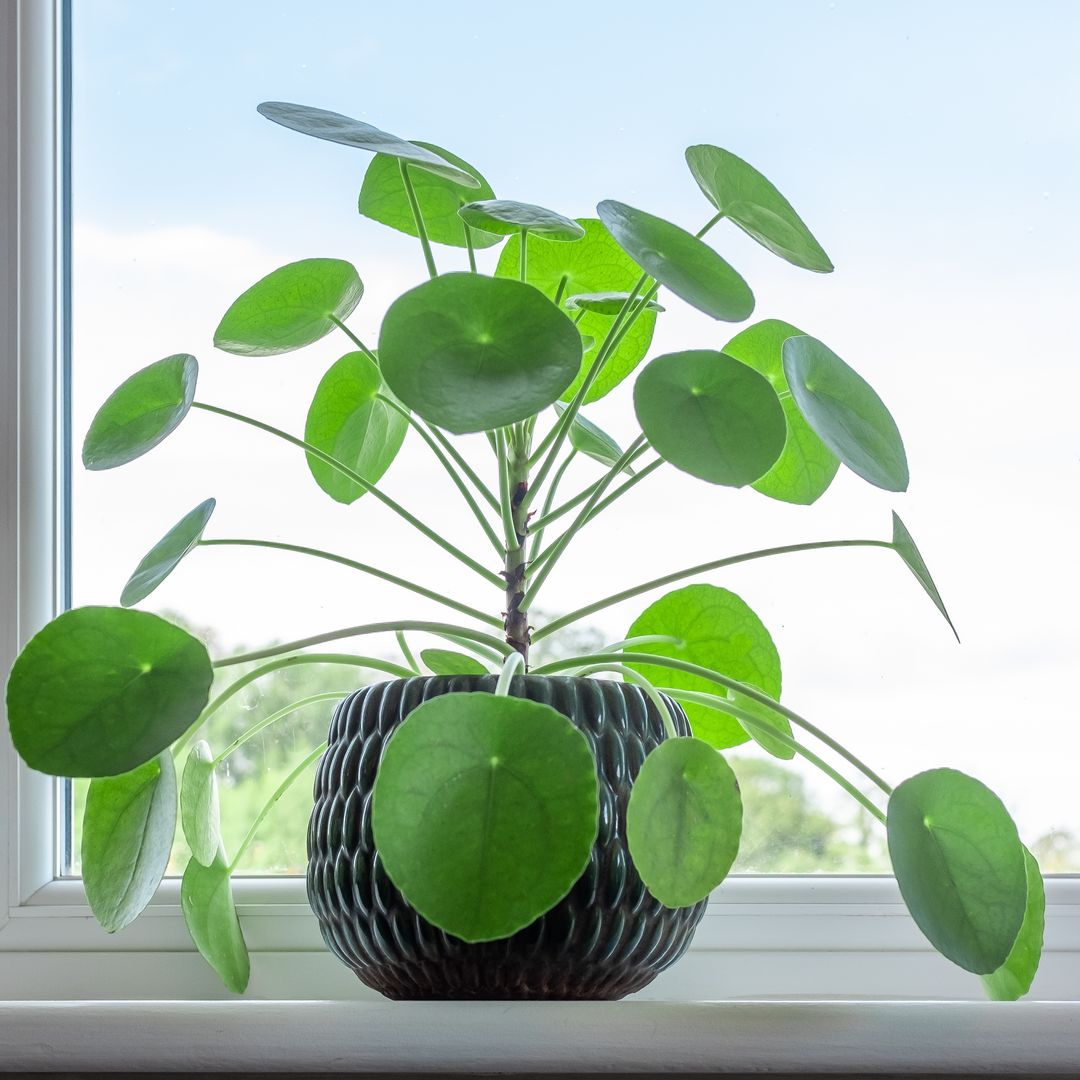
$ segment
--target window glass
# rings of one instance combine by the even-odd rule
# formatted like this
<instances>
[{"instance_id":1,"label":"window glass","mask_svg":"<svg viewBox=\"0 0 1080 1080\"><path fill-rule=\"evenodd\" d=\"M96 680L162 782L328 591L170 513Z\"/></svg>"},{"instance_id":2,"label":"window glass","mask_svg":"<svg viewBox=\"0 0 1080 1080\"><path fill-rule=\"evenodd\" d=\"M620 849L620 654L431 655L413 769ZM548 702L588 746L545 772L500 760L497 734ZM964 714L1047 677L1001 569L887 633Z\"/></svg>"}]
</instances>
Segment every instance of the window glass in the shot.
<instances>
[{"instance_id":1,"label":"window glass","mask_svg":"<svg viewBox=\"0 0 1080 1080\"><path fill-rule=\"evenodd\" d=\"M1071 315L1080 282L1080 161L1074 103L1080 96L1074 53L1080 9L1071 3L866 5L852 2L571 6L501 5L497 21L434 2L375 6L344 1L81 0L74 4L73 424L77 446L96 407L129 372L166 355L190 350L201 362L199 397L300 433L319 377L350 345L340 334L284 357L240 358L213 350L213 330L231 300L270 269L310 255L352 260L367 286L351 327L373 343L387 303L426 276L418 243L356 214L356 201L368 154L290 134L255 114L264 98L308 102L449 148L484 171L497 194L588 216L601 198L619 198L697 230L712 214L682 161L686 145L715 142L755 164L787 194L833 258L836 273L816 276L779 261L728 224L709 239L749 280L759 301L754 318L781 317L827 342L876 386L904 432L913 476L909 495L888 496L844 471L814 507L796 507L660 470L588 528L550 578L533 623L662 572L745 550L818 539L888 536L891 509L901 512L930 564L964 642L960 646L898 559L882 549L807 553L739 566L707 579L738 592L770 627L784 664L784 698L894 781L943 763L977 775L1001 793L1048 870L1080 870L1080 811L1072 795L1080 732L1066 694L1078 652L1076 395L1080 385ZM211 495L219 502L207 536L305 543L390 569L498 614L502 597L367 497L346 508L325 498L292 447L202 413L151 454L119 471L73 475L73 602L113 604L138 559L181 516ZM143 606L205 632L217 656L376 619L433 617L441 609L345 569L298 556L241 547L198 550ZM732 754L747 794L743 871L867 872L884 869L882 833L812 769L777 763L743 747ZM324 737L330 706L322 702L266 730L222 765L226 842L232 850L293 762ZM395 497L453 541L481 554L485 541L421 442L411 438L384 481ZM356 686L349 669L310 668L255 685L207 733L217 752L250 723L298 696ZM278 804L241 866L249 872L301 872L309 778ZM664 296L652 353L722 345L736 331ZM604 611L577 631L584 640L617 641L653 596ZM626 445L633 417L629 381L588 413ZM568 473L568 494L598 475L587 460ZM467 453L493 479L484 439L472 437ZM440 270L465 267L461 251L436 247ZM393 639L370 639L365 648L393 656ZM478 256L490 271L498 249Z\"/></svg>"}]
</instances>

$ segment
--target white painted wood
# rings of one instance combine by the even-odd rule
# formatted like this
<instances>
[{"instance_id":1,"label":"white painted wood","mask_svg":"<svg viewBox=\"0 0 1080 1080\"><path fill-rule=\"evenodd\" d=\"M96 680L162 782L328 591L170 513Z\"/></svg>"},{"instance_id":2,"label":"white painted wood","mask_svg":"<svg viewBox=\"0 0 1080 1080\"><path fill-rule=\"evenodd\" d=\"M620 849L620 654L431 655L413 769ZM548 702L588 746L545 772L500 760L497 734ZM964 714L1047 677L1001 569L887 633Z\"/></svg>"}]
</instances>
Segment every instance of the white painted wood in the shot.
<instances>
[{"instance_id":1,"label":"white painted wood","mask_svg":"<svg viewBox=\"0 0 1080 1080\"><path fill-rule=\"evenodd\" d=\"M1024 1004L823 1002L647 1003L352 1003L318 1002L202 1002L183 1005L138 1002L0 1005L0 1036L4 1068L14 1070L251 1071L401 1072L688 1072L962 1071L991 1074L1080 1073L1080 1005L1073 1003Z\"/></svg>"}]
</instances>

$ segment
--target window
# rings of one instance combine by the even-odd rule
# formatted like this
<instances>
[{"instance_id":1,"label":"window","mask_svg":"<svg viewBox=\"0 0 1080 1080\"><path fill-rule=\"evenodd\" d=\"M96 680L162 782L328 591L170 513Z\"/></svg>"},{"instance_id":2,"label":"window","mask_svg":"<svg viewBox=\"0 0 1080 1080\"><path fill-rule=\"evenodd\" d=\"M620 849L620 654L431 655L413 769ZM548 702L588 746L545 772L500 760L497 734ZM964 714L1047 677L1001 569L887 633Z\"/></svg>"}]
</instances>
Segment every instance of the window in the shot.
<instances>
[{"instance_id":1,"label":"window","mask_svg":"<svg viewBox=\"0 0 1080 1080\"><path fill-rule=\"evenodd\" d=\"M259 276L292 259L320 253L354 260L368 285L356 326L371 339L387 301L423 273L415 243L354 215L363 156L289 138L254 115L257 100L279 96L342 109L448 146L485 169L496 191L587 215L583 194L626 198L688 225L709 215L679 157L683 146L704 139L725 143L775 177L828 247L839 271L821 279L778 264L731 230L719 242L759 295L758 317L781 316L829 341L872 379L897 416L913 461L913 491L898 503L931 562L966 644L958 649L902 566L877 553L804 555L712 579L743 594L773 631L785 663L786 696L892 777L948 762L999 789L1052 870L1080 871L1080 822L1066 797L1080 738L1057 704L1076 642L1067 608L1078 589L1071 540L1078 526L1068 445L1076 373L1060 343L1076 276L1076 142L1045 119L1077 76L1044 55L1063 46L1049 9L1020 28L980 30L982 50L968 49L963 11L760 6L745 33L776 48L766 76L753 53L701 32L710 12L687 5L642 30L596 5L604 45L626 72L653 72L634 93L591 54L553 59L465 38L457 14L425 9L422 32L409 15L323 0L327 18L297 24L290 4L229 5L116 2L72 5L72 231L64 214L63 35L49 3L8 4L4 48L21 50L19 159L12 155L4 224L19 260L4 262L7 334L3 391L2 521L3 661L66 600L112 603L136 560L186 510L213 494L222 534L319 543L393 564L404 534L365 502L343 509L320 498L295 455L204 419L142 463L105 475L68 469L70 448L103 398L131 369L183 348L201 357L206 396L299 431L308 396L339 345L261 361L214 355L208 343L225 304ZM973 994L970 980L924 950L888 879L747 877L726 884L689 957L655 984L657 997L787 994ZM84 922L64 791L16 766L5 744L6 861L15 871L0 951L70 950L64 992L215 996L220 988L191 953L165 987L154 976L155 956L187 947L172 882L146 919L112 940ZM886 533L892 500L843 478L809 511L719 489L710 499L673 473L640 489L591 529L641 539L636 553L647 567L672 567L777 542ZM213 630L222 651L345 624L403 608L386 589L343 581L335 570L208 549L153 597L153 606ZM238 887L259 996L356 995L350 976L323 953L297 879L258 876ZM634 580L633 567L613 558L589 564L581 547L553 579L545 608L567 609L584 588L601 596ZM837 851L828 869L850 874L879 868L843 802L807 777ZM1039 993L1058 994L1075 948L1075 880L1050 882L1056 921ZM726 329L671 305L653 352L727 340ZM440 522L450 512L428 488L421 447L394 464L393 486ZM260 875L298 868L296 845L273 824L247 868ZM0 997L14 976L57 993L36 959L3 968ZM627 393L606 398L591 415L619 436ZM612 611L595 632L616 640L645 601ZM774 846L745 869L809 870ZM426 572L449 587L466 586L452 566L420 553ZM812 84L786 64L811 42L818 57ZM274 513L283 489L305 507L302 524ZM828 970L790 962L804 950L836 951ZM1007 55L1028 77L1002 85L992 75ZM677 558L652 524L661 518L681 534ZM62 357L71 333L70 398ZM71 243L70 314L63 270ZM409 77L399 57L409 39Z\"/></svg>"}]
</instances>

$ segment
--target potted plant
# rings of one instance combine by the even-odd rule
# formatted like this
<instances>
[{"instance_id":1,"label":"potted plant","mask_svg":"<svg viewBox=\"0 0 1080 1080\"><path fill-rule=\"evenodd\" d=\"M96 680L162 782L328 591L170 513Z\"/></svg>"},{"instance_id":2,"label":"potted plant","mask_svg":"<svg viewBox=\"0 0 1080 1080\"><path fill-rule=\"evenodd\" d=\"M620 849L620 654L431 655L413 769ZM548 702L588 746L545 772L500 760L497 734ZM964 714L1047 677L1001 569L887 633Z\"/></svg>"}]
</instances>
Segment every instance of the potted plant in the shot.
<instances>
[{"instance_id":1,"label":"potted plant","mask_svg":"<svg viewBox=\"0 0 1080 1080\"><path fill-rule=\"evenodd\" d=\"M397 298L372 348L346 324L364 289L355 268L339 259L304 259L271 272L229 306L214 336L219 350L252 357L284 353L340 333L351 345L317 385L303 438L196 396L198 363L192 354L169 355L132 375L102 405L84 438L85 467L109 470L149 452L195 408L259 430L304 452L315 483L341 504L374 498L472 571L487 592L468 602L350 557L284 543L265 545L335 561L448 608L447 622L406 619L352 626L237 656L211 658L203 642L176 624L136 608L206 537L214 499L185 514L136 567L117 606L65 611L26 644L7 680L7 709L13 745L34 770L91 780L83 824L82 861L88 903L107 931L127 926L150 901L170 859L178 816L191 853L181 884L182 909L196 946L233 991L246 988L249 959L231 895L232 861L221 844L215 754L199 736L208 719L248 684L291 665L331 663L388 675L337 704L326 745L299 762L278 794L320 758L309 830L308 892L328 945L367 983L392 997L616 998L641 988L686 950L711 891L724 880L738 852L742 818L739 787L722 751L751 739L779 760L799 755L822 770L883 825L900 890L916 923L942 955L983 977L991 997L1016 998L1028 990L1040 957L1044 902L1040 872L1001 801L975 778L938 768L892 785L780 699L780 660L766 627L740 596L699 579L733 563L822 548L873 546L898 554L946 621L949 615L912 536L894 513L890 538L788 544L667 572L533 627L529 614L563 552L600 513L659 467L673 467L714 485L745 487L790 504L812 504L843 465L885 491L906 491L909 471L900 432L874 390L819 339L776 319L749 324L723 347L647 357L661 288L717 320L738 323L751 318L755 297L741 276L702 238L726 220L791 264L824 274L833 264L787 200L754 167L715 145L691 146L685 158L712 211L696 234L624 203L605 199L588 220L497 197L479 172L452 153L322 110L271 101L259 112L288 129L374 153L361 186L360 213L419 238L430 279ZM386 492L382 480L407 435L424 441L493 549L466 553ZM615 644L530 667L530 649L601 609L664 588ZM632 376L639 435L624 450L585 416L583 408ZM310 647L378 633L396 634L402 662ZM597 480L570 498L558 492L569 461L579 454L600 464ZM466 249L470 271L438 274L432 243ZM486 474L463 456L455 437L483 433L491 451ZM475 250L504 243L493 277L476 272ZM429 648L416 660L406 634L431 634L453 648ZM243 662L246 672L210 697L212 682Z\"/></svg>"}]
</instances>

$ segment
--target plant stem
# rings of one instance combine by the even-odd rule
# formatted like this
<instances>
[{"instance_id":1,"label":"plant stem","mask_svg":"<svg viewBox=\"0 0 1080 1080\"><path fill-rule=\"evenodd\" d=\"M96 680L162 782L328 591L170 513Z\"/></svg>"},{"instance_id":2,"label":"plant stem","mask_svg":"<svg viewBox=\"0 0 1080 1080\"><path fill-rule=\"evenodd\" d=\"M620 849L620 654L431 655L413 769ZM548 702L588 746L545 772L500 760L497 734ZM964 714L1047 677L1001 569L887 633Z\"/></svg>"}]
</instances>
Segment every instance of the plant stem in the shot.
<instances>
[{"instance_id":1,"label":"plant stem","mask_svg":"<svg viewBox=\"0 0 1080 1080\"><path fill-rule=\"evenodd\" d=\"M622 591L580 608L556 619L536 632L534 639L538 641L575 622L605 608L671 583L706 572L728 566L781 554L813 550L859 546L892 548L892 544L888 541L855 539L850 540L813 542L758 550L716 560L674 572Z\"/></svg>"},{"instance_id":2,"label":"plant stem","mask_svg":"<svg viewBox=\"0 0 1080 1080\"><path fill-rule=\"evenodd\" d=\"M314 446L273 426L236 412L201 402L195 401L191 406L247 424L292 444L333 468L363 488L428 538L489 582L501 588L503 583L497 575L459 549L422 522L374 485L336 459Z\"/></svg>"},{"instance_id":3,"label":"plant stem","mask_svg":"<svg viewBox=\"0 0 1080 1080\"><path fill-rule=\"evenodd\" d=\"M482 480L464 457L457 449L449 438L437 427L422 421L429 432L440 444L444 451L448 454L484 500L498 513L500 507L499 500Z\"/></svg>"},{"instance_id":4,"label":"plant stem","mask_svg":"<svg viewBox=\"0 0 1080 1080\"><path fill-rule=\"evenodd\" d=\"M423 252L430 278L434 279L438 274L423 218L411 179L408 166L404 160L399 159L398 163L403 185L407 195L414 222Z\"/></svg>"},{"instance_id":5,"label":"plant stem","mask_svg":"<svg viewBox=\"0 0 1080 1080\"><path fill-rule=\"evenodd\" d=\"M520 232L520 248L519 271L519 278L522 283L527 283L528 239L528 228L522 228Z\"/></svg>"},{"instance_id":6,"label":"plant stem","mask_svg":"<svg viewBox=\"0 0 1080 1080\"><path fill-rule=\"evenodd\" d=\"M360 351L370 360L377 365L378 361L374 352L366 346L362 340L354 333L350 329L342 320L335 315L329 314L329 319L350 338Z\"/></svg>"},{"instance_id":7,"label":"plant stem","mask_svg":"<svg viewBox=\"0 0 1080 1080\"><path fill-rule=\"evenodd\" d=\"M384 632L392 632L409 630L435 633L446 632L487 645L498 650L504 656L506 652L504 643L494 636L478 631L449 624L416 620L406 620L394 622L379 622L348 627L216 661L212 666L220 668L294 652L309 646L342 639ZM393 665L399 677L411 677L413 673L404 668Z\"/></svg>"},{"instance_id":8,"label":"plant stem","mask_svg":"<svg viewBox=\"0 0 1080 1080\"><path fill-rule=\"evenodd\" d=\"M701 239L725 216L723 211L719 211L695 234L696 238Z\"/></svg>"},{"instance_id":9,"label":"plant stem","mask_svg":"<svg viewBox=\"0 0 1080 1080\"><path fill-rule=\"evenodd\" d=\"M434 636L445 639L478 657L492 663L497 666L502 664L507 651L504 646L502 653L493 649L461 637L459 635L437 631L427 631ZM500 628L503 623L499 622Z\"/></svg>"},{"instance_id":10,"label":"plant stem","mask_svg":"<svg viewBox=\"0 0 1080 1080\"><path fill-rule=\"evenodd\" d=\"M252 726L239 736L214 758L212 765L218 766L237 749L266 728L287 716L311 704L331 700L342 701L351 691L346 691L325 692L306 697L280 709Z\"/></svg>"},{"instance_id":11,"label":"plant stem","mask_svg":"<svg viewBox=\"0 0 1080 1080\"><path fill-rule=\"evenodd\" d=\"M745 727L749 727L788 746L832 779L883 824L887 822L884 813L869 799L830 765L808 748L786 733L760 721L750 713L715 695L664 687L659 689L661 693L666 693L676 701L698 704L724 712L735 717Z\"/></svg>"},{"instance_id":12,"label":"plant stem","mask_svg":"<svg viewBox=\"0 0 1080 1080\"><path fill-rule=\"evenodd\" d=\"M664 667L698 676L723 686L756 701L812 734L850 763L886 794L891 796L892 788L865 764L819 728L755 687L723 675L705 667L669 657L646 653L602 653L555 661L536 669L534 674L551 674L568 668L583 667L597 663L615 662L636 663Z\"/></svg>"},{"instance_id":13,"label":"plant stem","mask_svg":"<svg viewBox=\"0 0 1080 1080\"><path fill-rule=\"evenodd\" d=\"M578 453L573 447L554 475L546 493L540 516L536 521L531 523L532 537L528 559L530 567L536 557L543 539L544 531L544 522L550 513L552 504L561 481L567 469Z\"/></svg>"},{"instance_id":14,"label":"plant stem","mask_svg":"<svg viewBox=\"0 0 1080 1080\"><path fill-rule=\"evenodd\" d=\"M621 674L626 681L640 687L660 714L667 738L674 738L678 737L670 709L654 685L646 678L624 664L610 663L597 665L579 670L577 674L584 677L603 671Z\"/></svg>"},{"instance_id":15,"label":"plant stem","mask_svg":"<svg viewBox=\"0 0 1080 1080\"><path fill-rule=\"evenodd\" d=\"M560 278L553 300L556 307L559 307L565 291L569 275L563 274Z\"/></svg>"},{"instance_id":16,"label":"plant stem","mask_svg":"<svg viewBox=\"0 0 1080 1080\"><path fill-rule=\"evenodd\" d=\"M462 219L463 226L470 270L473 274L477 272L477 267L471 227Z\"/></svg>"},{"instance_id":17,"label":"plant stem","mask_svg":"<svg viewBox=\"0 0 1080 1080\"><path fill-rule=\"evenodd\" d=\"M337 563L391 583L489 625L501 626L501 621L493 616L410 581L374 567L323 550L280 542L249 539L230 538L224 539L199 540L198 547L231 546L259 547L302 554Z\"/></svg>"},{"instance_id":18,"label":"plant stem","mask_svg":"<svg viewBox=\"0 0 1080 1080\"><path fill-rule=\"evenodd\" d=\"M527 577L526 541L528 530L527 496L529 488L529 449L527 436L516 438L508 447L505 432L500 432L500 471L504 520L507 530L507 542L504 565L505 595L505 637L507 644L522 655L526 668L528 663L531 630L528 621L528 606L525 600Z\"/></svg>"},{"instance_id":19,"label":"plant stem","mask_svg":"<svg viewBox=\"0 0 1080 1080\"><path fill-rule=\"evenodd\" d=\"M301 761L278 787L256 818L229 865L228 871L231 876L244 854L254 839L259 827L276 804L303 772L322 756L328 745L326 740Z\"/></svg>"},{"instance_id":20,"label":"plant stem","mask_svg":"<svg viewBox=\"0 0 1080 1080\"><path fill-rule=\"evenodd\" d=\"M504 534L505 551L516 546L516 534L511 503L512 497L509 474L509 447L507 438L504 430L500 429L496 434L497 445L499 480L500 510Z\"/></svg>"},{"instance_id":21,"label":"plant stem","mask_svg":"<svg viewBox=\"0 0 1080 1080\"><path fill-rule=\"evenodd\" d=\"M400 650L407 665L415 674L420 674L420 668L407 642L405 635L402 631L397 631L395 635Z\"/></svg>"},{"instance_id":22,"label":"plant stem","mask_svg":"<svg viewBox=\"0 0 1080 1080\"><path fill-rule=\"evenodd\" d=\"M515 675L524 671L525 660L521 652L513 651L507 657L502 666L494 692L495 696L508 696L510 692L510 686Z\"/></svg>"}]
</instances>

